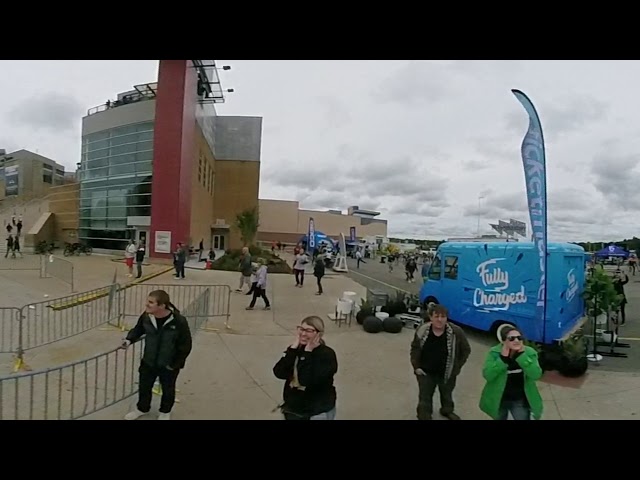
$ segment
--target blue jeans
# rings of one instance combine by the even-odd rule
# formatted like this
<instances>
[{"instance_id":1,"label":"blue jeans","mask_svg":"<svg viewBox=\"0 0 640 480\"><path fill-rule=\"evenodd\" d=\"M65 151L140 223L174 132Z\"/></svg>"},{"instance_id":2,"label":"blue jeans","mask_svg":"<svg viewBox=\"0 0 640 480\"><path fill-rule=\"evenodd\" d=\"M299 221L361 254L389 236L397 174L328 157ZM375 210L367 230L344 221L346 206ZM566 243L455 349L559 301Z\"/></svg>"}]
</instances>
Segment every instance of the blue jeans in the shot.
<instances>
[{"instance_id":1,"label":"blue jeans","mask_svg":"<svg viewBox=\"0 0 640 480\"><path fill-rule=\"evenodd\" d=\"M327 412L322 413L311 417L310 420L335 420L336 414L336 408L334 407L333 409Z\"/></svg>"},{"instance_id":2,"label":"blue jeans","mask_svg":"<svg viewBox=\"0 0 640 480\"><path fill-rule=\"evenodd\" d=\"M531 411L528 405L522 400L518 401L503 401L501 404L498 417L498 420L507 420L510 412L512 417L515 420L531 420Z\"/></svg>"}]
</instances>

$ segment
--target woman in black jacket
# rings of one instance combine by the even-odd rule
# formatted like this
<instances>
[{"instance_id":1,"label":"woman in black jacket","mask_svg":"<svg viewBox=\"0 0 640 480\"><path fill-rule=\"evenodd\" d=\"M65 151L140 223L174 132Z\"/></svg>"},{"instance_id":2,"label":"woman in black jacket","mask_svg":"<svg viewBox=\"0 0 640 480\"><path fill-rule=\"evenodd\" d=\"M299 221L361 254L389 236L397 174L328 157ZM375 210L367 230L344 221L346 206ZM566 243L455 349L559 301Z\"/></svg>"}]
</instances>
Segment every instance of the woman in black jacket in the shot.
<instances>
[{"instance_id":1,"label":"woman in black jacket","mask_svg":"<svg viewBox=\"0 0 640 480\"><path fill-rule=\"evenodd\" d=\"M315 259L314 270L314 275L317 279L318 291L315 295L322 295L323 289L321 281L325 273L324 255L320 255Z\"/></svg>"},{"instance_id":2,"label":"woman in black jacket","mask_svg":"<svg viewBox=\"0 0 640 480\"><path fill-rule=\"evenodd\" d=\"M336 413L336 391L334 385L334 377L338 370L337 358L334 350L326 345L322 338L324 333L324 322L320 317L310 316L303 320L297 330L297 336L274 367L273 371L276 377L285 381L283 396L284 401L280 408L286 420L334 420Z\"/></svg>"}]
</instances>

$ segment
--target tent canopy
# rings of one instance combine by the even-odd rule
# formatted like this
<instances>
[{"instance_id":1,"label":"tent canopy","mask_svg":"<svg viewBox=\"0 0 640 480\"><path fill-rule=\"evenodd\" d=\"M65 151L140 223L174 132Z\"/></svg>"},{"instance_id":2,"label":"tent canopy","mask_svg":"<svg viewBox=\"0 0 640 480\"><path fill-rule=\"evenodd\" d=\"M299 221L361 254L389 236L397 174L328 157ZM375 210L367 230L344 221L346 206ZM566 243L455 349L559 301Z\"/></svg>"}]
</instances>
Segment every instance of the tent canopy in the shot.
<instances>
[{"instance_id":1,"label":"tent canopy","mask_svg":"<svg viewBox=\"0 0 640 480\"><path fill-rule=\"evenodd\" d=\"M626 258L629 256L629 252L620 247L616 245L610 245L595 253L596 257L622 257Z\"/></svg>"}]
</instances>

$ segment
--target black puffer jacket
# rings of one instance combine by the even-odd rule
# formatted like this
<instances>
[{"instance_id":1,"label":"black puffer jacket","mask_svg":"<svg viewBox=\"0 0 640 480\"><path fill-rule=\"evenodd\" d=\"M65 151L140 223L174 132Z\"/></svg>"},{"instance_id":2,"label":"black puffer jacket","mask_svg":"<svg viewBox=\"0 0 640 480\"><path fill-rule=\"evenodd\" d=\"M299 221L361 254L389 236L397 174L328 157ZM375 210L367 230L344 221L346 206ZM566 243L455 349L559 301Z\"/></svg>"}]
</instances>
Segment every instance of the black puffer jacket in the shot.
<instances>
[{"instance_id":1,"label":"black puffer jacket","mask_svg":"<svg viewBox=\"0 0 640 480\"><path fill-rule=\"evenodd\" d=\"M130 330L126 338L132 343L138 342L144 335L145 344L142 362L153 368L169 367L174 370L184 368L187 359L192 349L192 338L187 319L179 313L172 312L160 329L156 328L155 318L151 314L144 313L140 316L136 326Z\"/></svg>"},{"instance_id":2,"label":"black puffer jacket","mask_svg":"<svg viewBox=\"0 0 640 480\"><path fill-rule=\"evenodd\" d=\"M284 412L296 414L302 419L307 419L312 416L331 411L335 407L337 395L334 385L334 377L338 369L337 357L334 350L325 344L321 344L311 352L306 352L303 345L296 349L288 348L282 357L273 368L274 375L278 378L285 381L283 396L284 403L282 408ZM292 388L290 385L293 378L295 359L298 358L298 382L305 389Z\"/></svg>"}]
</instances>

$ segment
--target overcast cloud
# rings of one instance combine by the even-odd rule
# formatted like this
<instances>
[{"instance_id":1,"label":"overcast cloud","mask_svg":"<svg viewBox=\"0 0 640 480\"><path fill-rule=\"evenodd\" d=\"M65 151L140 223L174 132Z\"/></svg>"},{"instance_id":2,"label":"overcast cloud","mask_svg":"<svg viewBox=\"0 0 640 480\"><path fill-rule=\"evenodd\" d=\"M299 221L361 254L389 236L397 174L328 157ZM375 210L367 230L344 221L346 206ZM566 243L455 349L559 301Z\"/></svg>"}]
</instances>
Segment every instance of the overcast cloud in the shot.
<instances>
[{"instance_id":1,"label":"overcast cloud","mask_svg":"<svg viewBox=\"0 0 640 480\"><path fill-rule=\"evenodd\" d=\"M251 61L219 60L219 65L230 64L233 70L221 72L223 87L236 89L218 109L220 114L264 116L261 198L296 199L307 209L344 209L351 205L380 210L392 236L439 238L475 234L480 216L481 233L490 233L489 223L512 218L528 222L520 146L527 127L528 117L509 89L519 88L530 96L540 113L545 135L548 166L550 236L552 240L610 240L639 234L630 217L640 195L640 128L636 120L640 95L634 87L640 77L640 63L635 61ZM90 108L137 84L156 80L158 61L2 61L4 74L0 79L0 148L36 150L72 169L79 160L81 116Z\"/></svg>"}]
</instances>

